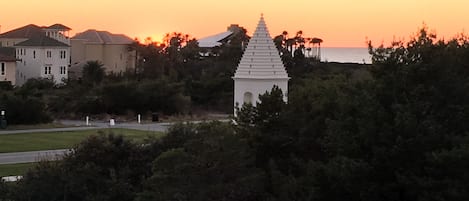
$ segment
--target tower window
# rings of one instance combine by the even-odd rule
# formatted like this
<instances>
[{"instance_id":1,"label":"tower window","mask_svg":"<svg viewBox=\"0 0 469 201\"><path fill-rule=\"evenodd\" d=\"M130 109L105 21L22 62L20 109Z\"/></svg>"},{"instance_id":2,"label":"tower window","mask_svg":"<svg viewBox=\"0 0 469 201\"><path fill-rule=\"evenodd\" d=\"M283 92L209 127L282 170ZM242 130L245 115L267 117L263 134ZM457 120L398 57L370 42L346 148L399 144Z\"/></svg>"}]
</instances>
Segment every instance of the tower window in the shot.
<instances>
[{"instance_id":1,"label":"tower window","mask_svg":"<svg viewBox=\"0 0 469 201\"><path fill-rule=\"evenodd\" d=\"M251 92L245 92L244 95L243 100L244 104L252 104L253 100L252 101L253 97L253 96Z\"/></svg>"}]
</instances>

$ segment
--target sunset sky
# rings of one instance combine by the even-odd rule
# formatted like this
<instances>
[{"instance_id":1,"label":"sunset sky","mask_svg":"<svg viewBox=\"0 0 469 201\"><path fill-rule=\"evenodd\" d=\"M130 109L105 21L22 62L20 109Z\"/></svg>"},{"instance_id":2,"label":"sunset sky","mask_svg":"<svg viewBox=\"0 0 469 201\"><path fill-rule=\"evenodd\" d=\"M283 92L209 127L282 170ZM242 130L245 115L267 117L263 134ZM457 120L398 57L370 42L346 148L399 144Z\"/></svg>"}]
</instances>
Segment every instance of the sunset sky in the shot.
<instances>
[{"instance_id":1,"label":"sunset sky","mask_svg":"<svg viewBox=\"0 0 469 201\"><path fill-rule=\"evenodd\" d=\"M292 34L301 29L306 36L323 38L325 47L364 47L367 38L377 44L390 42L393 37L407 39L424 23L441 37L450 38L459 33L466 32L469 27L469 1L465 0L328 0L321 1L309 0L238 0L234 1L220 0L181 0L175 1L143 0L10 0L1 3L3 9L0 15L1 33L29 24L34 24L42 26L57 23L61 23L72 28L72 36L76 33L91 29L105 30L115 33L123 33L132 38L137 37L141 39L149 36L156 40L160 40L166 32L180 32L187 33L194 37L199 38L225 31L230 24L238 24L248 29L248 34L252 34L260 16L263 12L272 37L285 30Z\"/></svg>"}]
</instances>

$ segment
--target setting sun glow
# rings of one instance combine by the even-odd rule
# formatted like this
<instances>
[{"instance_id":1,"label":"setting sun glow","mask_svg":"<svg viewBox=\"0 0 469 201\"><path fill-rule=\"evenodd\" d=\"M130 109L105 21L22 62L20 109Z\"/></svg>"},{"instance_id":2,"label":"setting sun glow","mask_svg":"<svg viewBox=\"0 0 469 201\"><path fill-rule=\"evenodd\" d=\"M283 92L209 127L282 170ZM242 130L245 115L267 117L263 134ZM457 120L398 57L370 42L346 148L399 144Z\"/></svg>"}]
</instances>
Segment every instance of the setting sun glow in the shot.
<instances>
[{"instance_id":1,"label":"setting sun glow","mask_svg":"<svg viewBox=\"0 0 469 201\"><path fill-rule=\"evenodd\" d=\"M325 47L365 47L367 38L375 43L388 42L395 38L401 38L406 39L425 23L430 29L435 31L440 38L450 38L465 31L468 27L469 12L467 12L469 1L457 0L438 1L434 0L395 0L391 1L361 0L352 1L346 0L313 1L309 0L284 1L276 0L243 0L233 1L203 0L195 1L191 0L171 1L149 0L135 0L131 1L121 0L82 0L78 1L62 0L21 0L2 2L3 11L0 19L1 33L29 24L34 24L42 26L60 23L72 28L72 36L76 33L91 29L104 30L112 32L125 34L132 38L144 39L150 37L155 41L161 41L165 33L180 32L189 34L193 37L199 38L225 31L230 24L238 24L248 29L248 34L252 34L259 17L263 12L272 36L278 35L285 30L292 34L301 29L306 36L323 38Z\"/></svg>"}]
</instances>

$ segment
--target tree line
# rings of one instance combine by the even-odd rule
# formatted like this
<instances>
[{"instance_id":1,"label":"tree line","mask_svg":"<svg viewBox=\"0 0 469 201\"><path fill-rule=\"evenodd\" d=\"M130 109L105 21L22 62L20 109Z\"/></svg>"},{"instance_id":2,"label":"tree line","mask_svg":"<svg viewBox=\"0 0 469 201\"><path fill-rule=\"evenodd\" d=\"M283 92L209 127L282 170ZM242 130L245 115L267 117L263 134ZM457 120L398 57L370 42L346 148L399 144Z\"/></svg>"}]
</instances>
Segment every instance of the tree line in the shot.
<instances>
[{"instance_id":1,"label":"tree line","mask_svg":"<svg viewBox=\"0 0 469 201\"><path fill-rule=\"evenodd\" d=\"M179 124L172 127L162 139L150 139L144 144L137 144L115 135L102 135L92 136L77 146L60 162L44 162L30 170L20 182L11 184L0 183L0 200L172 200L354 200L366 201L385 200L469 200L467 169L469 165L468 127L469 115L469 42L466 37L460 37L447 41L439 40L424 27L417 35L407 42L396 42L389 46L369 47L374 63L368 68L370 76L365 79L356 79L347 73L312 74L296 79L294 87L288 92L289 102L283 102L283 92L276 87L259 97L261 101L254 106L249 104L239 108L234 123Z\"/></svg>"},{"instance_id":2,"label":"tree line","mask_svg":"<svg viewBox=\"0 0 469 201\"><path fill-rule=\"evenodd\" d=\"M98 61L88 61L83 68L82 75L77 77L71 77L62 85L55 85L50 79L30 79L23 85L19 87L13 87L4 82L0 87L0 109L5 110L9 124L33 124L50 122L55 118L82 118L86 116L97 116L104 114L127 116L134 116L138 113L148 117L152 113L156 112L166 115L188 115L206 112L218 112L231 114L232 110L234 85L232 78L249 38L245 29L240 26L240 31L234 33L224 45L212 49L214 55L208 56L202 56L203 49L198 46L197 40L186 34L173 32L166 35L163 43L153 42L149 37L143 44L137 41L128 47L128 51L137 51L136 68L128 72L106 74L102 64ZM285 53L284 58L286 62L288 71L295 77L303 76L305 72L311 71L317 63L314 59L305 58L304 55L292 57L287 47L293 43L285 41L278 45L279 50ZM305 42L302 36L297 35L297 40Z\"/></svg>"}]
</instances>

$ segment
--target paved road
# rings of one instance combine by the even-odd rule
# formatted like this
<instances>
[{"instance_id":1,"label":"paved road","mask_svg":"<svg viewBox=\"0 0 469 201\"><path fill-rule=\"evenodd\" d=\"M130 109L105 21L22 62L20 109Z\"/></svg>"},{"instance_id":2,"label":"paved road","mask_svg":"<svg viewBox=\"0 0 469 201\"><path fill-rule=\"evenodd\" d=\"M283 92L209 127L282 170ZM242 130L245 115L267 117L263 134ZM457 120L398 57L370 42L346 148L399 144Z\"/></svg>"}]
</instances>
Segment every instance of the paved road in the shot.
<instances>
[{"instance_id":1,"label":"paved road","mask_svg":"<svg viewBox=\"0 0 469 201\"><path fill-rule=\"evenodd\" d=\"M83 130L97 129L104 128L122 128L139 130L146 131L158 131L163 132L167 130L171 123L149 123L139 124L136 122L126 122L122 123L118 122L113 126L110 126L108 122L99 121L95 122L91 122L92 125L86 126L84 121L68 120L61 120L60 123L71 127L61 128L35 129L21 130L0 130L0 135L9 134L31 133L50 132L74 131Z\"/></svg>"},{"instance_id":2,"label":"paved road","mask_svg":"<svg viewBox=\"0 0 469 201\"><path fill-rule=\"evenodd\" d=\"M91 127L104 128L122 128L139 130L146 131L158 131L163 132L167 130L167 128L173 123L144 123L140 124L136 122L115 122L115 126L110 126L109 122L107 121L92 121L91 123L90 121ZM84 121L70 120L61 120L60 123L64 125L75 126L86 126Z\"/></svg>"},{"instance_id":3,"label":"paved road","mask_svg":"<svg viewBox=\"0 0 469 201\"><path fill-rule=\"evenodd\" d=\"M58 128L39 129L15 130L0 130L0 135L11 134L31 133L52 132L73 131L97 129L101 127L89 126L91 127L76 127Z\"/></svg>"},{"instance_id":4,"label":"paved road","mask_svg":"<svg viewBox=\"0 0 469 201\"><path fill-rule=\"evenodd\" d=\"M60 159L63 155L69 151L68 149L62 149L58 150L54 150L36 151L26 152L4 153L0 153L0 165L5 164L27 163L40 161L41 160L55 160Z\"/></svg>"}]
</instances>

